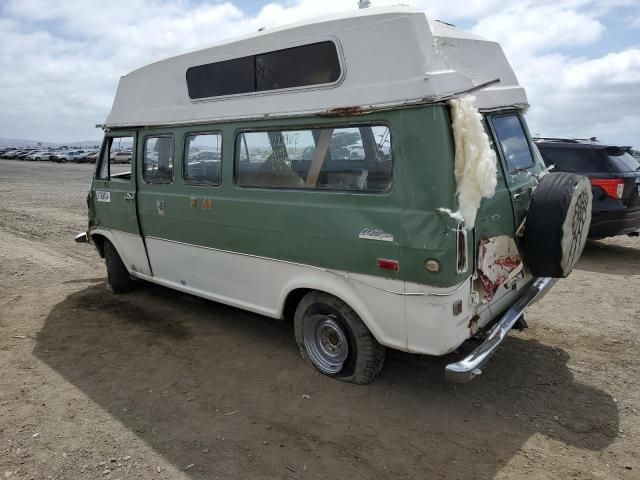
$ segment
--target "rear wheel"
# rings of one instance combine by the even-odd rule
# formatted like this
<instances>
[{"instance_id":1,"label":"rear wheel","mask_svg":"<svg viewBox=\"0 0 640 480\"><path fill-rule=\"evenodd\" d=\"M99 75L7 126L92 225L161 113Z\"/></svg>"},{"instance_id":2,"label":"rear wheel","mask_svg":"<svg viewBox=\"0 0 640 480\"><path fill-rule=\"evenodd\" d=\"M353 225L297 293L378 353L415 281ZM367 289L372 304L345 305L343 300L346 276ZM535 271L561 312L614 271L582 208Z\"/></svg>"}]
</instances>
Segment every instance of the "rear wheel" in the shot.
<instances>
[{"instance_id":1,"label":"rear wheel","mask_svg":"<svg viewBox=\"0 0 640 480\"><path fill-rule=\"evenodd\" d=\"M115 294L130 292L133 288L133 283L129 274L125 266L116 250L108 240L104 240L104 255L107 271L107 280L108 288Z\"/></svg>"},{"instance_id":2,"label":"rear wheel","mask_svg":"<svg viewBox=\"0 0 640 480\"><path fill-rule=\"evenodd\" d=\"M359 317L349 306L339 299L324 292L312 291L301 300L296 310L294 321L296 341L303 359L323 374L348 382L359 384L367 384L376 378L382 369L385 355L385 348L379 344Z\"/></svg>"}]
</instances>

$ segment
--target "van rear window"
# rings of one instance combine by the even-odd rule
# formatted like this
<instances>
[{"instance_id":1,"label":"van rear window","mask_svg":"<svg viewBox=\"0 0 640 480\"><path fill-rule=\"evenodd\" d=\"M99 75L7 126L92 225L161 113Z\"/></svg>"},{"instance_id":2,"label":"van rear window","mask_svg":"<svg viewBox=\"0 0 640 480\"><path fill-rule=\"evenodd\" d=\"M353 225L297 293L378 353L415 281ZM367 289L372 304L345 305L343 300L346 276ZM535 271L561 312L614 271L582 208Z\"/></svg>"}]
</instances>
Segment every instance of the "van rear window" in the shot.
<instances>
[{"instance_id":1,"label":"van rear window","mask_svg":"<svg viewBox=\"0 0 640 480\"><path fill-rule=\"evenodd\" d=\"M510 173L516 173L519 171L526 170L534 165L534 161L527 138L519 118L516 114L509 115L493 116L492 120L497 137L508 169Z\"/></svg>"},{"instance_id":2,"label":"van rear window","mask_svg":"<svg viewBox=\"0 0 640 480\"><path fill-rule=\"evenodd\" d=\"M235 167L237 184L245 187L286 188L368 192L377 193L386 191L391 187L392 175L392 150L390 129L383 125L364 125L347 127L243 132L236 137Z\"/></svg>"},{"instance_id":3,"label":"van rear window","mask_svg":"<svg viewBox=\"0 0 640 480\"><path fill-rule=\"evenodd\" d=\"M336 82L340 76L341 70L336 45L330 41L321 42L213 63L190 67L185 74L190 99L198 99L229 95L325 84Z\"/></svg>"}]
</instances>

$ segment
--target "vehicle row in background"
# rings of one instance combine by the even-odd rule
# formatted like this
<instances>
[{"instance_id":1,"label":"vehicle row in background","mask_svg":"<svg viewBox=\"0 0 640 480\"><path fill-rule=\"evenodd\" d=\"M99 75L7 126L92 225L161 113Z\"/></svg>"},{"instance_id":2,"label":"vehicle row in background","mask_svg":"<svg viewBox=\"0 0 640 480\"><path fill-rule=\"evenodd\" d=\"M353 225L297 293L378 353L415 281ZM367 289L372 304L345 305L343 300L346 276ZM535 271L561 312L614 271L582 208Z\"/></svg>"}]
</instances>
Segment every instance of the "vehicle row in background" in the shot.
<instances>
[{"instance_id":1,"label":"vehicle row in background","mask_svg":"<svg viewBox=\"0 0 640 480\"><path fill-rule=\"evenodd\" d=\"M0 158L9 159L31 161L51 161L59 163L73 162L78 163L96 163L99 152L98 148L80 149L40 149L28 148L22 149L6 148L0 150ZM131 163L131 147L122 147L111 152L111 159L113 163Z\"/></svg>"}]
</instances>

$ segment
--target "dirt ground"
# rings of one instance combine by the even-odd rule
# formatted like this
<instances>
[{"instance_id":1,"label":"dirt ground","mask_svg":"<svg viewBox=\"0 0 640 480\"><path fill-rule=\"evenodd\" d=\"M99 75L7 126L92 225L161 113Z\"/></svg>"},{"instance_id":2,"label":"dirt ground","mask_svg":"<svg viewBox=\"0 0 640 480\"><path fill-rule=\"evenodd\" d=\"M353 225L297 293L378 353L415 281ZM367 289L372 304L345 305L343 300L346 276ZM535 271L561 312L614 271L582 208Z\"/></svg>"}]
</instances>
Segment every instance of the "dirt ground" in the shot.
<instances>
[{"instance_id":1,"label":"dirt ground","mask_svg":"<svg viewBox=\"0 0 640 480\"><path fill-rule=\"evenodd\" d=\"M589 243L576 271L527 312L528 331L511 334L480 378L462 386L444 382L443 366L463 353L435 359L389 351L383 375L368 387L345 384L317 374L299 359L291 325L141 282L132 294L114 296L105 289L105 267L91 246L74 244L72 237L86 226L86 198L93 166L0 160L0 478L23 479L319 479L506 479L640 479L640 391L639 386L640 240L626 237Z\"/></svg>"}]
</instances>

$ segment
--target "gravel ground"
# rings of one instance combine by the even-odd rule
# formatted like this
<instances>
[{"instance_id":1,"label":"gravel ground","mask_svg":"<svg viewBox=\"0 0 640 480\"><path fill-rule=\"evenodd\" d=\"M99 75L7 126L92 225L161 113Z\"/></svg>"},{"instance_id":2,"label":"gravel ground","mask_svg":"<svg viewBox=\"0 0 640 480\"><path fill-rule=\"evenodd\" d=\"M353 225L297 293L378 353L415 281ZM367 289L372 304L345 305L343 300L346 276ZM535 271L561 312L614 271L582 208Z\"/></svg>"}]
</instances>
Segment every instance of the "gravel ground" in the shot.
<instances>
[{"instance_id":1,"label":"gravel ground","mask_svg":"<svg viewBox=\"0 0 640 480\"><path fill-rule=\"evenodd\" d=\"M529 330L511 334L480 378L461 386L443 381L443 366L461 353L439 359L391 352L381 377L367 387L344 384L317 374L299 359L290 325L144 283L129 295L114 296L106 290L104 265L90 245L76 245L71 238L86 225L85 201L93 169L90 165L39 163L0 160L0 453L0 478L67 479L235 479L244 478L459 479L640 478L640 433L639 344L640 241L625 237L589 243L576 271L528 311Z\"/></svg>"}]
</instances>

